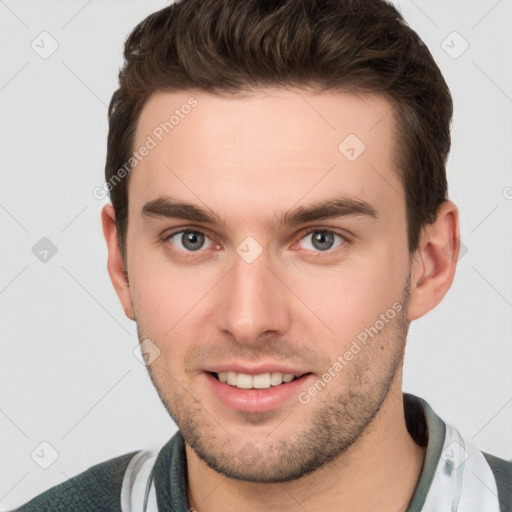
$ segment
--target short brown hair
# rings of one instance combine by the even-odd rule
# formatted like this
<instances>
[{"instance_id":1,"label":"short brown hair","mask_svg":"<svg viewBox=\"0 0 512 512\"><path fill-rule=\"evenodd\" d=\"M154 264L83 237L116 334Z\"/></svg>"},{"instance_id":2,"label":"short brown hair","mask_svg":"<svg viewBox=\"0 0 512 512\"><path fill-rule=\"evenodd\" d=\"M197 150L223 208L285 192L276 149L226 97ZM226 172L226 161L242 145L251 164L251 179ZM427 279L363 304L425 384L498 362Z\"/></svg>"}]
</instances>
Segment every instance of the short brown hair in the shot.
<instances>
[{"instance_id":1,"label":"short brown hair","mask_svg":"<svg viewBox=\"0 0 512 512\"><path fill-rule=\"evenodd\" d=\"M143 106L154 91L174 91L199 90L223 95L249 92L265 86L312 88L319 91L365 92L382 94L392 103L396 128L395 161L405 193L409 252L417 250L422 227L435 220L438 206L447 199L446 162L450 148L450 129L453 107L450 91L428 48L391 4L382 0L182 0L151 14L134 28L125 43L124 64L119 74L119 87L112 96L109 108L109 127L105 176L109 184L132 155L137 122ZM128 174L124 171L123 178L108 189L115 212L118 241L124 256L128 217Z\"/></svg>"}]
</instances>

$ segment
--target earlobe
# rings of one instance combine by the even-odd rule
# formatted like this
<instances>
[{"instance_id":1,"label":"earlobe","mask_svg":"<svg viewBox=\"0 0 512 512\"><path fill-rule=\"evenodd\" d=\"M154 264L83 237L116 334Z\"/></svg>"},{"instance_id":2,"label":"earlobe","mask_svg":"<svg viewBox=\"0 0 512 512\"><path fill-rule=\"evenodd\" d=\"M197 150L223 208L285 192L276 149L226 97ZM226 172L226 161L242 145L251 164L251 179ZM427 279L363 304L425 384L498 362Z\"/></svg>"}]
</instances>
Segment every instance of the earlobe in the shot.
<instances>
[{"instance_id":1,"label":"earlobe","mask_svg":"<svg viewBox=\"0 0 512 512\"><path fill-rule=\"evenodd\" d=\"M408 311L408 317L411 321L421 317L438 305L445 296L453 281L460 247L460 236L458 210L455 204L450 201L446 201L438 209L435 222L423 228L420 244L414 256L411 285L411 293Z\"/></svg>"},{"instance_id":2,"label":"earlobe","mask_svg":"<svg viewBox=\"0 0 512 512\"><path fill-rule=\"evenodd\" d=\"M107 268L113 285L125 312L126 316L132 320L135 320L131 299L129 287L128 275L126 271L125 264L118 242L115 221L115 213L112 204L106 204L102 210L101 215L103 231L108 251L108 255Z\"/></svg>"}]
</instances>

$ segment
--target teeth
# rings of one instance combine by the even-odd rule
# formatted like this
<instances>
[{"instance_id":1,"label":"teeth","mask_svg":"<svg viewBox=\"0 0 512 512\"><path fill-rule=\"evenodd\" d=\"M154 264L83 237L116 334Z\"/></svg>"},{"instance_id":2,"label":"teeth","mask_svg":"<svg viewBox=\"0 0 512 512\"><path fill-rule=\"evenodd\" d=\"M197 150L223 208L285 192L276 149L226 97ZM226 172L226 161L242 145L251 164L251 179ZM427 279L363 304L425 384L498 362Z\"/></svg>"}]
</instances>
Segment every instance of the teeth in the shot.
<instances>
[{"instance_id":1,"label":"teeth","mask_svg":"<svg viewBox=\"0 0 512 512\"><path fill-rule=\"evenodd\" d=\"M271 375L271 377L270 382L272 386L275 386L281 384L283 381L283 374L279 372L273 372Z\"/></svg>"},{"instance_id":2,"label":"teeth","mask_svg":"<svg viewBox=\"0 0 512 512\"><path fill-rule=\"evenodd\" d=\"M237 381L236 385L238 388L247 389L251 389L253 386L253 378L252 376L247 374L239 373L237 377Z\"/></svg>"},{"instance_id":3,"label":"teeth","mask_svg":"<svg viewBox=\"0 0 512 512\"><path fill-rule=\"evenodd\" d=\"M266 373L264 374L256 375L252 377L252 386L257 389L263 389L270 388L271 384L270 373Z\"/></svg>"},{"instance_id":4,"label":"teeth","mask_svg":"<svg viewBox=\"0 0 512 512\"><path fill-rule=\"evenodd\" d=\"M252 376L247 374L229 371L227 372L219 372L217 375L220 381L229 385L243 389L267 389L272 386L276 386L281 384L290 382L295 379L295 374L284 374L280 372L265 373Z\"/></svg>"}]
</instances>

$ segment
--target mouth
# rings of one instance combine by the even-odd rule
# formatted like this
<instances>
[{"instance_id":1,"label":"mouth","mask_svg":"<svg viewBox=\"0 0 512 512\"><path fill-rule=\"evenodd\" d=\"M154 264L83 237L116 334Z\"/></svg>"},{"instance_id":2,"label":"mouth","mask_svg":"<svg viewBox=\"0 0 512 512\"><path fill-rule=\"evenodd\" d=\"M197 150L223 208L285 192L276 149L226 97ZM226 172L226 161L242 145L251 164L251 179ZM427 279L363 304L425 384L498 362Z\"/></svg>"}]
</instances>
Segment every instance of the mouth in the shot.
<instances>
[{"instance_id":1,"label":"mouth","mask_svg":"<svg viewBox=\"0 0 512 512\"><path fill-rule=\"evenodd\" d=\"M207 372L220 382L239 389L268 389L272 387L277 387L294 381L308 374L301 374L295 375L291 373L273 372L269 372L253 375L232 371L224 371L220 372Z\"/></svg>"},{"instance_id":2,"label":"mouth","mask_svg":"<svg viewBox=\"0 0 512 512\"><path fill-rule=\"evenodd\" d=\"M216 402L229 410L250 413L262 413L287 409L295 407L299 402L297 398L298 394L312 384L316 377L304 367L277 362L261 362L257 364L245 364L239 361L225 361L202 371L203 378L205 378L206 390L210 391Z\"/></svg>"}]
</instances>

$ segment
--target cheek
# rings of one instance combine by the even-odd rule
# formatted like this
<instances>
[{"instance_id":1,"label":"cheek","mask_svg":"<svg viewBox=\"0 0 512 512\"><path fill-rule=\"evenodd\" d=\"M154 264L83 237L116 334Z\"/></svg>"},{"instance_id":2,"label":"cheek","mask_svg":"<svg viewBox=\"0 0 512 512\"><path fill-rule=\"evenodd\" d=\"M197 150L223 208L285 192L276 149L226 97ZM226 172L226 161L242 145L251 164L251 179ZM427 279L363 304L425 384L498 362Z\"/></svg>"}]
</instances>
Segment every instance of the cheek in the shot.
<instances>
[{"instance_id":1,"label":"cheek","mask_svg":"<svg viewBox=\"0 0 512 512\"><path fill-rule=\"evenodd\" d=\"M188 344L186 337L190 336L191 332L187 324L194 312L193 306L198 299L193 291L194 287L185 281L183 276L176 272L171 275L169 271L165 273L155 268L148 270L134 265L132 283L130 287L135 311L139 336L150 339L158 348L159 356L150 367L151 372L161 388L162 392L169 393L179 391L180 386L175 383L174 379L184 383L183 364Z\"/></svg>"},{"instance_id":2,"label":"cheek","mask_svg":"<svg viewBox=\"0 0 512 512\"><path fill-rule=\"evenodd\" d=\"M296 294L312 313L301 315L305 323L309 325L309 331L325 333L324 341L330 340L331 348L339 351L365 329L371 326L397 302L401 302L404 295L404 286L408 271L408 259L403 252L391 245L376 247L367 256L352 260L346 265L342 264L336 267L318 269L313 272L298 272L289 275L287 280Z\"/></svg>"},{"instance_id":3,"label":"cheek","mask_svg":"<svg viewBox=\"0 0 512 512\"><path fill-rule=\"evenodd\" d=\"M168 331L175 326L200 299L204 292L196 286L196 281L187 277L187 275L179 272L161 271L154 268L150 271L141 269L140 273L133 267L133 277L131 281L131 289L140 318L151 330L154 334L160 338L167 335Z\"/></svg>"},{"instance_id":4,"label":"cheek","mask_svg":"<svg viewBox=\"0 0 512 512\"><path fill-rule=\"evenodd\" d=\"M129 264L130 280L130 289L135 309L137 322L145 333L156 340L163 350L170 346L179 351L184 345L183 341L195 328L196 332L200 325L199 316L204 314L206 304L211 298L209 292L219 278L213 266L201 268L195 265L185 266L179 266L170 261L163 251L152 247L137 251L136 247L132 250ZM176 338L180 338L180 343L175 343Z\"/></svg>"}]
</instances>

